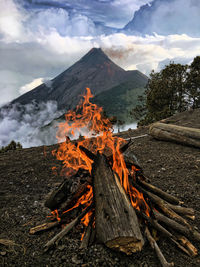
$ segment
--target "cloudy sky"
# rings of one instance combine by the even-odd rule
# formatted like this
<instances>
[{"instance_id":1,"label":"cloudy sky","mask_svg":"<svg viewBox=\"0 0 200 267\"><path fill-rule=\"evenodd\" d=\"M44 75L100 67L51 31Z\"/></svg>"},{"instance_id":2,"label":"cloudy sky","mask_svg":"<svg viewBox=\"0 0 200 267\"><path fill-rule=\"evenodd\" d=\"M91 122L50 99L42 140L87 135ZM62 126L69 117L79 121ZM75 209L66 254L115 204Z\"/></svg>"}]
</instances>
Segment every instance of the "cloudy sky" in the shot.
<instances>
[{"instance_id":1,"label":"cloudy sky","mask_svg":"<svg viewBox=\"0 0 200 267\"><path fill-rule=\"evenodd\" d=\"M125 69L137 69L148 75L152 69L158 70L171 61L183 63L190 63L195 56L200 54L200 0L194 0L144 0L22 0L0 0L0 94L0 106L8 102L43 82L47 82L74 63L93 47L101 47L111 58L115 62ZM125 27L128 22L131 27Z\"/></svg>"}]
</instances>

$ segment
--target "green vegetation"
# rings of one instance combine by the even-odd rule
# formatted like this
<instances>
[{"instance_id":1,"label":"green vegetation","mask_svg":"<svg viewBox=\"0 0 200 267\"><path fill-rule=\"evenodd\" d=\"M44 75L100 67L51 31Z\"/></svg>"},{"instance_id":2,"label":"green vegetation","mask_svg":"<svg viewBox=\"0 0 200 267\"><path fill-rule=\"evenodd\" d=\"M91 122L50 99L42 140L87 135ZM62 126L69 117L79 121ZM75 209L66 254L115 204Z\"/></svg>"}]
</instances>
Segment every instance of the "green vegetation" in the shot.
<instances>
[{"instance_id":1,"label":"green vegetation","mask_svg":"<svg viewBox=\"0 0 200 267\"><path fill-rule=\"evenodd\" d=\"M131 111L131 115L136 119L140 119L138 125L146 125L153 122L166 118L175 114L192 108L193 109L200 107L200 56L196 56L190 66L186 65L176 64L172 63L166 66L164 69L157 73L153 71L151 73L143 96L138 97L139 104Z\"/></svg>"},{"instance_id":2,"label":"green vegetation","mask_svg":"<svg viewBox=\"0 0 200 267\"><path fill-rule=\"evenodd\" d=\"M128 81L112 88L107 91L101 93L96 96L92 100L92 101L100 106L102 106L108 117L113 116L117 117L117 119L121 124L122 122L127 123L134 120L133 119L130 114L130 112L138 103L138 99L137 101L138 96L144 93L145 89L145 88L140 86L136 87L137 85L132 81Z\"/></svg>"},{"instance_id":3,"label":"green vegetation","mask_svg":"<svg viewBox=\"0 0 200 267\"><path fill-rule=\"evenodd\" d=\"M22 149L22 145L18 142L16 143L15 141L11 141L6 147L2 147L0 150L0 154L1 153L13 150Z\"/></svg>"}]
</instances>

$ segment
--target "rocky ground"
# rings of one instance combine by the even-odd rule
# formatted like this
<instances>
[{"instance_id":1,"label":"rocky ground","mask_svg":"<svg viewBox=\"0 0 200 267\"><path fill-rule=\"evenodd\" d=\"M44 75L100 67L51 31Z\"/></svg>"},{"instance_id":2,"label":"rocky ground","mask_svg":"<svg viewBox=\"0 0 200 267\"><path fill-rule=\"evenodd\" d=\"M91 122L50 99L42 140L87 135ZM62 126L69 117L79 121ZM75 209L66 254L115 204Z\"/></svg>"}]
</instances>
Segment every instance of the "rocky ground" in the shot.
<instances>
[{"instance_id":1,"label":"rocky ground","mask_svg":"<svg viewBox=\"0 0 200 267\"><path fill-rule=\"evenodd\" d=\"M38 147L0 153L0 239L6 239L14 241L8 246L0 245L0 266L80 266L84 267L91 266L127 266L131 267L142 266L148 267L160 266L159 262L147 242L142 252L129 256L124 255L120 253L112 251L100 244L96 244L85 250L79 249L81 232L83 229L80 225L75 228L60 242L59 246L45 253L43 251L43 245L61 229L57 228L37 235L30 235L28 230L32 227L45 221L45 217L49 215L49 210L43 206L47 194L59 184L63 179L62 177L53 172L51 168L61 164L50 153L56 146ZM182 200L189 206L196 210L196 221L191 223L200 229L200 149L156 140L149 136L145 136L135 140L130 149L135 154L144 170L145 175L151 179L152 183ZM184 254L168 240L162 237L157 241L168 261L173 261L176 266L200 266L200 255L194 258L191 258ZM200 128L200 109L193 112L188 112L180 114L169 119L168 122L179 125ZM137 136L142 135L149 132L147 128L142 128L137 130L121 133L122 137ZM196 247L200 250L200 244L193 242Z\"/></svg>"}]
</instances>

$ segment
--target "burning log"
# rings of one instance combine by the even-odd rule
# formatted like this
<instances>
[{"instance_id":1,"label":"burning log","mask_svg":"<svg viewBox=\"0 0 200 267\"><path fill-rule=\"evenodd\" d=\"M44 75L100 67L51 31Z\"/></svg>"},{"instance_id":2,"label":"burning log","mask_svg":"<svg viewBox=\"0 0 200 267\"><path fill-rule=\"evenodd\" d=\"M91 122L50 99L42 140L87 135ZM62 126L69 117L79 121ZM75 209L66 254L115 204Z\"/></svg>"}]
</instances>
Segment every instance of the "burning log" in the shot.
<instances>
[{"instance_id":1,"label":"burning log","mask_svg":"<svg viewBox=\"0 0 200 267\"><path fill-rule=\"evenodd\" d=\"M155 138L160 140L176 142L185 145L193 146L199 148L200 148L200 129L185 127L170 124L160 123L156 123L152 124L149 130L149 134L153 136Z\"/></svg>"},{"instance_id":2,"label":"burning log","mask_svg":"<svg viewBox=\"0 0 200 267\"><path fill-rule=\"evenodd\" d=\"M103 243L110 248L113 248L126 253L126 254L130 254L133 252L139 251L143 248L144 241L141 234L137 217L133 208L130 203L124 190L121 186L119 181L115 178L111 169L107 161L105 156L99 154L95 163L94 172L94 187L95 209L95 219L96 233L97 239Z\"/></svg>"},{"instance_id":3,"label":"burning log","mask_svg":"<svg viewBox=\"0 0 200 267\"><path fill-rule=\"evenodd\" d=\"M73 192L76 193L79 191L82 184L80 183L79 176L83 176L81 178L85 180L86 182L89 175L89 173L83 170L82 169L82 174L80 169L76 174L71 176L63 181L57 189L52 192L50 196L46 199L45 204L45 206L52 210L58 209L67 199L68 202L70 198L73 194Z\"/></svg>"}]
</instances>

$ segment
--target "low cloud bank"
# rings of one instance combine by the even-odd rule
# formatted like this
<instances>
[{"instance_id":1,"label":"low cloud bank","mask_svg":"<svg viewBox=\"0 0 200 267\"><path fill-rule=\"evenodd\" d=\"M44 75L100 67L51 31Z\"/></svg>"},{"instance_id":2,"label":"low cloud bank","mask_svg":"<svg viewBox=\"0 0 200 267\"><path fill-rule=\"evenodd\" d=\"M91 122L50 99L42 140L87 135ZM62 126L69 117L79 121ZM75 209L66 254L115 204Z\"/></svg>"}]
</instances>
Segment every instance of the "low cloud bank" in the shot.
<instances>
[{"instance_id":1,"label":"low cloud bank","mask_svg":"<svg viewBox=\"0 0 200 267\"><path fill-rule=\"evenodd\" d=\"M33 103L23 106L16 104L11 107L13 108L4 108L0 110L0 147L5 146L13 140L21 143L24 148L28 147L53 144L57 142L56 137L56 123L51 124L49 127L43 127L44 125L48 125L54 118L58 118L63 112L57 110L57 106L56 102L50 101L49 102L37 104Z\"/></svg>"}]
</instances>

